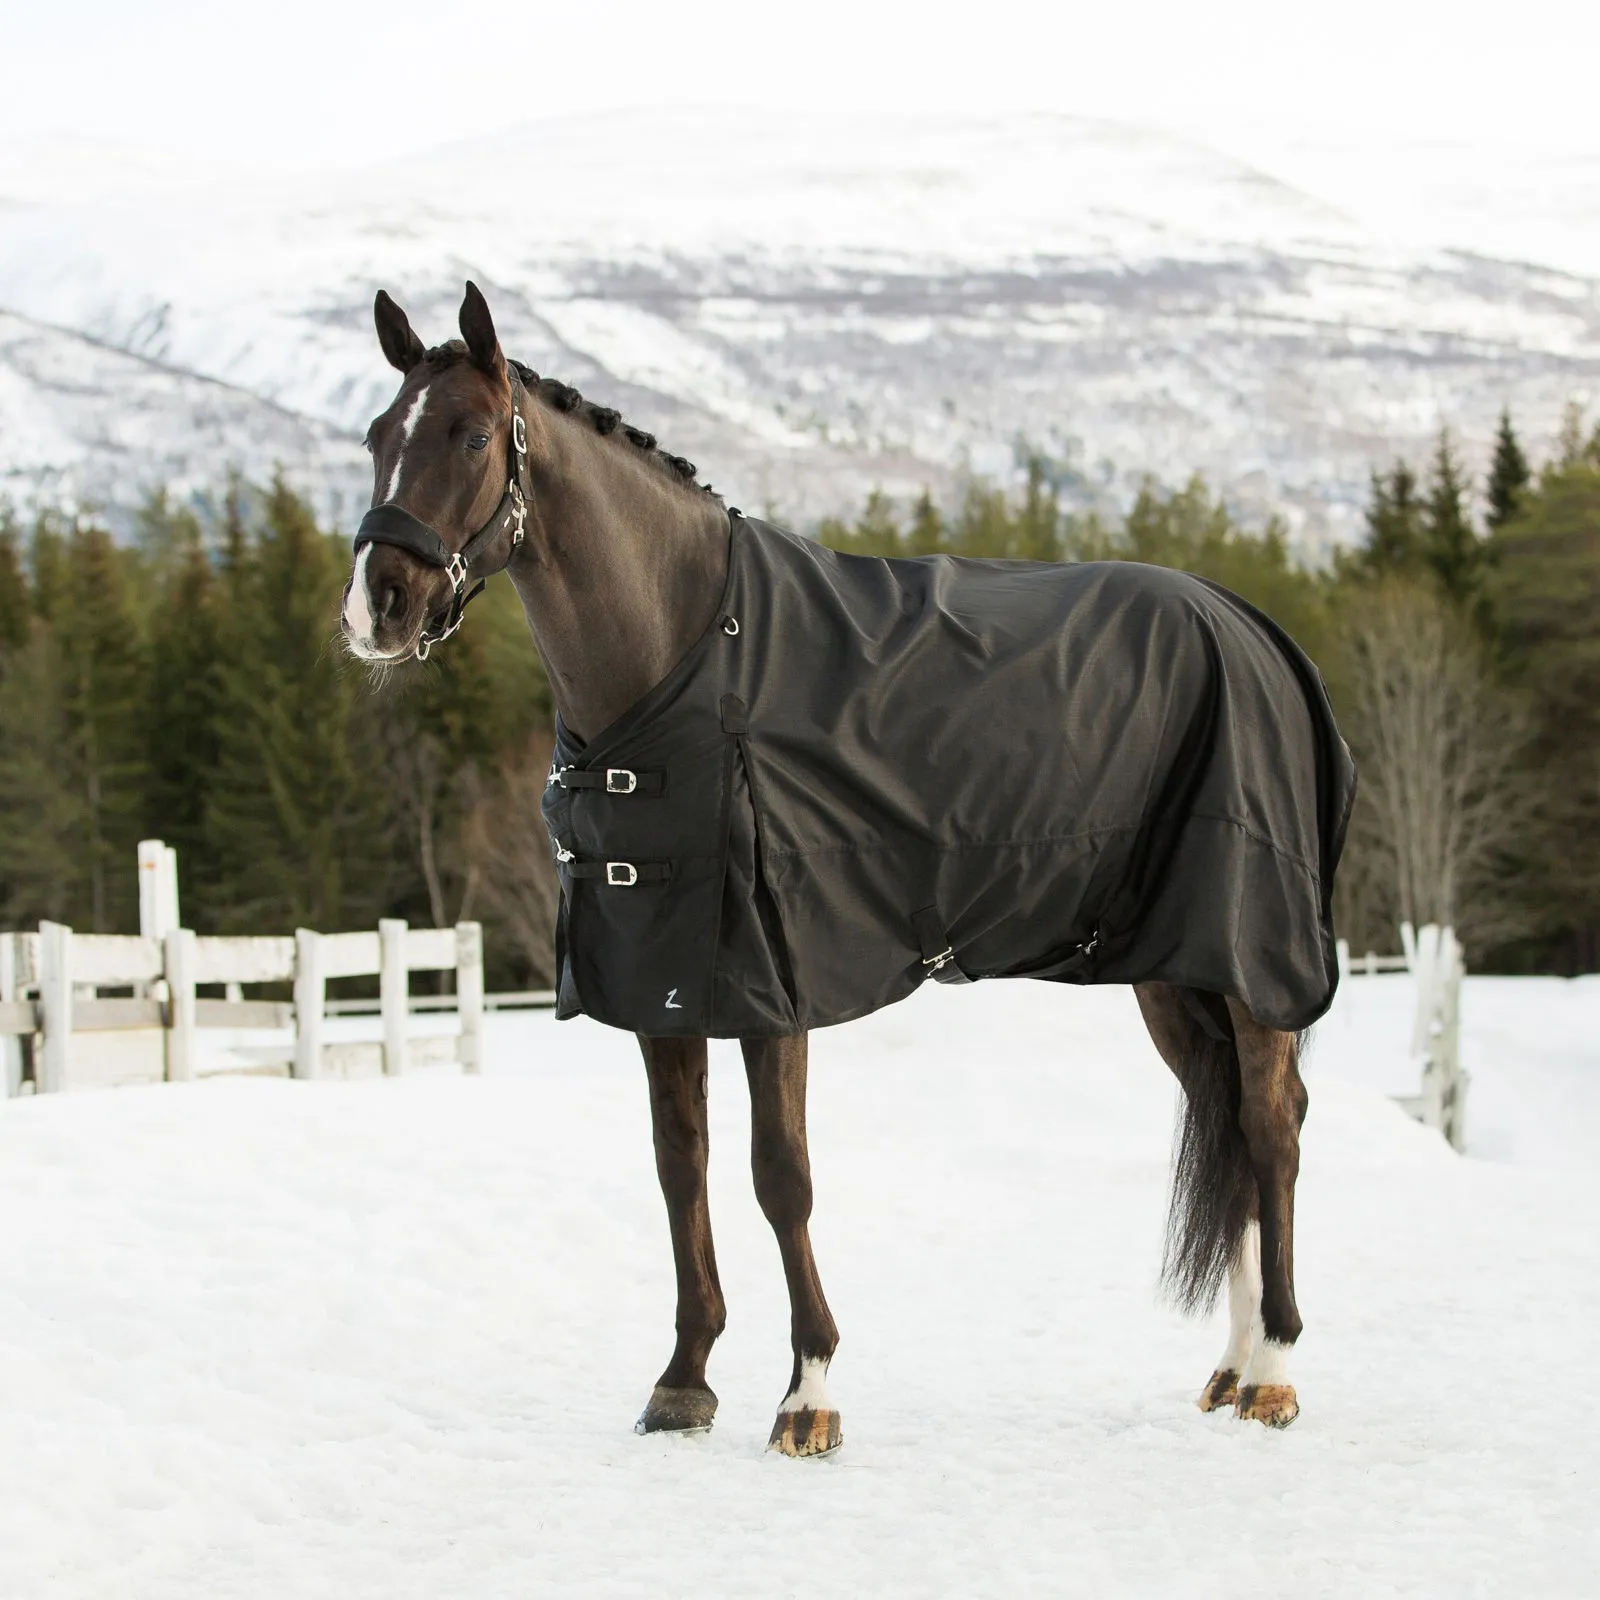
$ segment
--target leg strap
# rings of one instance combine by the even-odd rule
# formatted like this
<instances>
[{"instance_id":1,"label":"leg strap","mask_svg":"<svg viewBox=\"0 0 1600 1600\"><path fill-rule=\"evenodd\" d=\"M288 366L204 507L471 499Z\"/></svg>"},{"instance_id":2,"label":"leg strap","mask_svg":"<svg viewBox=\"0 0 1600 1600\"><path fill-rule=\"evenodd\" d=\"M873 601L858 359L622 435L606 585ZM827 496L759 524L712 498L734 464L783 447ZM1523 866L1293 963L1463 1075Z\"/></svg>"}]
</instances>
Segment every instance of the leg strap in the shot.
<instances>
[{"instance_id":1,"label":"leg strap","mask_svg":"<svg viewBox=\"0 0 1600 1600\"><path fill-rule=\"evenodd\" d=\"M1213 1042L1227 1045L1234 1041L1225 1003L1220 996L1180 986L1179 993L1185 1008Z\"/></svg>"},{"instance_id":2,"label":"leg strap","mask_svg":"<svg viewBox=\"0 0 1600 1600\"><path fill-rule=\"evenodd\" d=\"M972 981L955 960L951 941L936 907L929 906L915 912L911 919L921 953L924 974L944 983L963 984Z\"/></svg>"}]
</instances>

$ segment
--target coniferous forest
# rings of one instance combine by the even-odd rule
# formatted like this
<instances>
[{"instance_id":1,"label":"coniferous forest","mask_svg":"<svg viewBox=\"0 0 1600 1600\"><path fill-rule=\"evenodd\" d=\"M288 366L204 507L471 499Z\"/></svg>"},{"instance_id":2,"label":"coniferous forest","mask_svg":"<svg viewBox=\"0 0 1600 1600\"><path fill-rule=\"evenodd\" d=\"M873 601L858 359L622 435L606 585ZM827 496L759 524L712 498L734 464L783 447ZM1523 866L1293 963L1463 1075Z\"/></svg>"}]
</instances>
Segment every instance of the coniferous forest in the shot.
<instances>
[{"instance_id":1,"label":"coniferous forest","mask_svg":"<svg viewBox=\"0 0 1600 1600\"><path fill-rule=\"evenodd\" d=\"M343 654L336 617L350 562L346 539L323 530L287 486L233 485L207 516L157 497L143 508L133 541L119 544L94 517L0 515L0 927L27 927L48 916L87 931L137 928L136 841L159 836L179 850L184 923L206 932L371 928L381 914L435 926L474 916L485 923L491 986L547 984L556 888L538 806L550 752L551 697L510 585L493 582L447 649L376 676ZM1295 561L1281 525L1247 530L1198 478L1174 491L1148 483L1121 519L1064 510L1050 460L1034 457L1018 494L973 481L957 505L940 507L926 494L906 509L875 493L853 520L825 520L817 536L844 552L1141 560L1192 570L1232 588L1281 623L1320 664L1362 773L1338 895L1338 926L1356 949L1396 949L1398 920L1453 922L1478 970L1577 972L1600 968L1600 444L1574 411L1550 461L1530 463L1504 415L1487 481L1470 483L1447 433L1427 463L1390 462L1373 471L1364 543L1316 570Z\"/></svg>"}]
</instances>

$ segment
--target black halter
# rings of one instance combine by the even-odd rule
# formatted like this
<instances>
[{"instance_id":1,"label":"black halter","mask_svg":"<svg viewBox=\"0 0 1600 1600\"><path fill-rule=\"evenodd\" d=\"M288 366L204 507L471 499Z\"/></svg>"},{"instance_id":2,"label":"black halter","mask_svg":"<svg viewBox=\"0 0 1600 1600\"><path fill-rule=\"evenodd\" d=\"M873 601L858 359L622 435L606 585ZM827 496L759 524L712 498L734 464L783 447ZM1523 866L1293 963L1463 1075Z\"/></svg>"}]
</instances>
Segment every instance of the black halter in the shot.
<instances>
[{"instance_id":1,"label":"black halter","mask_svg":"<svg viewBox=\"0 0 1600 1600\"><path fill-rule=\"evenodd\" d=\"M467 604L482 591L488 577L504 570L523 540L528 496L523 486L527 471L526 426L521 405L522 385L517 365L507 362L512 408L509 484L489 521L466 541L459 552L453 552L436 530L398 505L388 502L374 506L364 515L353 542L356 554L369 543L392 545L445 572L452 585L452 605L438 624L424 629L415 646L416 659L426 660L432 647L450 637L460 627ZM497 565L473 571L474 565L496 535L509 527L511 535L503 558Z\"/></svg>"}]
</instances>

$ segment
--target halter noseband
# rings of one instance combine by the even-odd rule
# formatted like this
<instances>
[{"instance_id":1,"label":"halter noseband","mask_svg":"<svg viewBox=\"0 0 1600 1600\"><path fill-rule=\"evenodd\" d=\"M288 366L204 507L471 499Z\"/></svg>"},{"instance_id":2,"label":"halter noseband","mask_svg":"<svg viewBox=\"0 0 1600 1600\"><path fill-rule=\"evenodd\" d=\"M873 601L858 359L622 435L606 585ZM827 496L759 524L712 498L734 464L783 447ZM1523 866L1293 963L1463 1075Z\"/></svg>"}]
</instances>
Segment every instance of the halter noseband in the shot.
<instances>
[{"instance_id":1,"label":"halter noseband","mask_svg":"<svg viewBox=\"0 0 1600 1600\"><path fill-rule=\"evenodd\" d=\"M452 585L451 605L440 623L423 629L414 649L417 660L426 660L433 646L449 638L460 627L467 604L482 591L488 577L504 570L524 538L528 497L523 486L527 468L526 426L521 404L522 384L516 363L507 362L512 408L509 484L489 521L453 552L435 529L391 501L374 506L364 515L353 542L356 554L367 544L392 545L445 572ZM472 567L497 534L509 527L511 534L503 561L474 575Z\"/></svg>"}]
</instances>

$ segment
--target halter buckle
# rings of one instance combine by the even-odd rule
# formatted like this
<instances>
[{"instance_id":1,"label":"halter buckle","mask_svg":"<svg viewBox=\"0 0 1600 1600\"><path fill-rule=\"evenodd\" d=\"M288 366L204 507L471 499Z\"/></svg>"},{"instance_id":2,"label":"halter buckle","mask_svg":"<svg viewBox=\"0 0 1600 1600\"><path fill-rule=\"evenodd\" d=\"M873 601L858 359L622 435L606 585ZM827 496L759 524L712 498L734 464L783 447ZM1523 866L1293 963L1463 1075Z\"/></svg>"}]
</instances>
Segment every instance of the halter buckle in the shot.
<instances>
[{"instance_id":1,"label":"halter buckle","mask_svg":"<svg viewBox=\"0 0 1600 1600\"><path fill-rule=\"evenodd\" d=\"M518 480L514 477L511 484L512 511L508 520L512 525L511 543L513 548L520 546L524 538L524 526L526 515L526 503Z\"/></svg>"},{"instance_id":2,"label":"halter buckle","mask_svg":"<svg viewBox=\"0 0 1600 1600\"><path fill-rule=\"evenodd\" d=\"M608 769L605 774L605 791L611 794L631 794L637 789L638 783L637 776L633 771L625 769Z\"/></svg>"},{"instance_id":3,"label":"halter buckle","mask_svg":"<svg viewBox=\"0 0 1600 1600\"><path fill-rule=\"evenodd\" d=\"M512 430L514 447L519 456L525 456L527 452L526 432L524 419L519 409L515 410L513 416L513 426Z\"/></svg>"},{"instance_id":4,"label":"halter buckle","mask_svg":"<svg viewBox=\"0 0 1600 1600\"><path fill-rule=\"evenodd\" d=\"M459 553L454 553L445 568L445 572L452 585L454 592L458 595L465 586L468 573L467 564Z\"/></svg>"},{"instance_id":5,"label":"halter buckle","mask_svg":"<svg viewBox=\"0 0 1600 1600\"><path fill-rule=\"evenodd\" d=\"M638 870L632 863L612 861L606 863L606 883L611 886L631 887L638 883Z\"/></svg>"}]
</instances>

